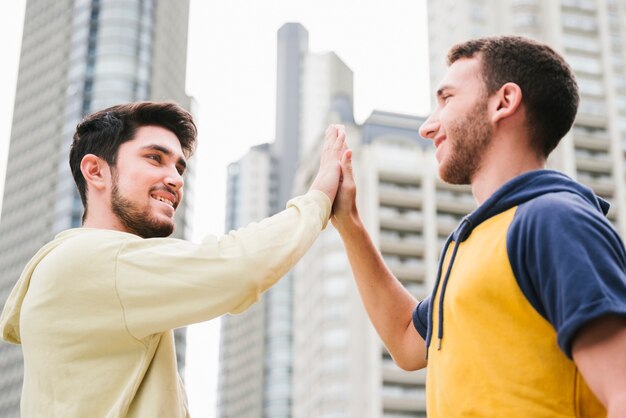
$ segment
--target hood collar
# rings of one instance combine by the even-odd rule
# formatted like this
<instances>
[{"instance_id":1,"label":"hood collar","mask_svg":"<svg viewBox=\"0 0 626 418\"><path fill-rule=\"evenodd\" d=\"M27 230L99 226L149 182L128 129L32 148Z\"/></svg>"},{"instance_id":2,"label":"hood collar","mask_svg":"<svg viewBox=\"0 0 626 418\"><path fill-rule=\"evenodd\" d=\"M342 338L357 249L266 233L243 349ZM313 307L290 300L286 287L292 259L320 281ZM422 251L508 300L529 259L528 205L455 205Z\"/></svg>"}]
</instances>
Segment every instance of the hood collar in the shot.
<instances>
[{"instance_id":1,"label":"hood collar","mask_svg":"<svg viewBox=\"0 0 626 418\"><path fill-rule=\"evenodd\" d=\"M610 205L607 201L595 195L591 189L576 182L564 174L553 170L537 170L525 173L510 180L503 185L468 216L464 217L456 229L447 239L442 250L438 266L437 278L432 293L428 321L428 328L426 340L426 356L432 339L433 327L434 300L441 281L442 283L439 298L438 321L438 349L440 349L443 336L443 306L446 289L451 272L460 244L469 238L474 229L483 222L490 218L511 208L542 195L550 193L565 192L577 194L587 201L594 208L604 215L608 213ZM454 247L442 282L442 270L445 257L449 247L454 240Z\"/></svg>"}]
</instances>

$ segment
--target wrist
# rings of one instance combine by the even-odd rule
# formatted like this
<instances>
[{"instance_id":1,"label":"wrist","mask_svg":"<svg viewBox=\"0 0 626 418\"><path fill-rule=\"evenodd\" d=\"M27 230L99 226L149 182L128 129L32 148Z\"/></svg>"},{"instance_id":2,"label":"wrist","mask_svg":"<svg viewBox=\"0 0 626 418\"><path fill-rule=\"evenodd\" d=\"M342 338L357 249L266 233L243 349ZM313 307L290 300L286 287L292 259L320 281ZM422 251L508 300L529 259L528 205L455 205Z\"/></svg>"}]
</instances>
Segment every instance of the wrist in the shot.
<instances>
[{"instance_id":1,"label":"wrist","mask_svg":"<svg viewBox=\"0 0 626 418\"><path fill-rule=\"evenodd\" d=\"M365 229L364 225L356 208L355 210L345 215L338 217L333 214L333 224L341 236L351 236L356 234Z\"/></svg>"}]
</instances>

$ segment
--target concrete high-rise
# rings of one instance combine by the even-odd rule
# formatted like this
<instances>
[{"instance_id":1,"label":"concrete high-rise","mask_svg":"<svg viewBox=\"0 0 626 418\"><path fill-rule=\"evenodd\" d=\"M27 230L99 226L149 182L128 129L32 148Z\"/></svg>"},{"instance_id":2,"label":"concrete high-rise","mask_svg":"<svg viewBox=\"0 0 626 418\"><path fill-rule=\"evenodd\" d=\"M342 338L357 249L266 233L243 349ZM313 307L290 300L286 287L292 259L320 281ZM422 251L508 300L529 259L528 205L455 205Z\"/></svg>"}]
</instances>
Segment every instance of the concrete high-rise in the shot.
<instances>
[{"instance_id":1,"label":"concrete high-rise","mask_svg":"<svg viewBox=\"0 0 626 418\"><path fill-rule=\"evenodd\" d=\"M74 128L84 115L110 105L137 100L173 100L189 109L191 100L185 93L188 8L188 1L162 0L27 0L22 43L0 227L0 301L2 305L29 258L46 242L63 229L81 225L82 207L69 170L68 153ZM19 416L19 402L23 373L20 347L0 343L0 416L9 418ZM184 233L185 207L181 205L177 219L179 234ZM184 354L184 344L178 344L179 356Z\"/></svg>"},{"instance_id":2,"label":"concrete high-rise","mask_svg":"<svg viewBox=\"0 0 626 418\"><path fill-rule=\"evenodd\" d=\"M334 53L312 54L308 52L308 33L302 25L288 22L278 31L276 114L276 141L254 147L243 157L228 167L226 230L235 229L283 210L288 199L293 196L293 180L298 163L306 154L306 140L311 134L310 129L318 130L333 107L337 107L352 116L352 73ZM223 317L221 334L218 415L223 418L245 417L286 418L292 415L293 323L293 281L290 273L264 295L258 303L243 314Z\"/></svg>"},{"instance_id":3,"label":"concrete high-rise","mask_svg":"<svg viewBox=\"0 0 626 418\"><path fill-rule=\"evenodd\" d=\"M291 283L289 274L264 295L259 302L242 314L222 317L220 349L220 367L218 383L218 417L289 417L291 405ZM254 147L240 160L229 165L228 172L226 220L226 231L244 226L251 222L258 221L282 210L291 193L293 174L297 163L301 125L301 96L302 88L300 78L305 57L308 52L308 33L302 25L288 22L279 29L277 39L276 135L275 142Z\"/></svg>"},{"instance_id":4,"label":"concrete high-rise","mask_svg":"<svg viewBox=\"0 0 626 418\"><path fill-rule=\"evenodd\" d=\"M395 366L369 321L360 300L339 235L330 225L294 269L294 375L294 418L315 417L355 417L374 418L425 417L425 372L407 373ZM447 208L454 214L470 210L473 204L445 197L449 189L437 180L435 161L431 144L418 136L417 129L424 119L414 116L376 111L361 125L350 123L336 113L329 118L346 123L358 185L359 210L372 237L392 271L417 298L424 298L431 288L441 240L457 224L439 213ZM309 179L316 169L316 159L301 163L295 183L304 190ZM316 146L320 148L322 137L320 133Z\"/></svg>"},{"instance_id":5,"label":"concrete high-rise","mask_svg":"<svg viewBox=\"0 0 626 418\"><path fill-rule=\"evenodd\" d=\"M220 343L218 417L263 417L265 378L265 371L267 298L269 291L255 304L242 314L222 317ZM258 221L272 214L272 203L277 197L277 188L272 174L274 165L270 144L263 144L254 147L242 158L228 166L226 223L226 230L232 230L254 221ZM285 382L290 382L290 372L281 377Z\"/></svg>"},{"instance_id":6,"label":"concrete high-rise","mask_svg":"<svg viewBox=\"0 0 626 418\"><path fill-rule=\"evenodd\" d=\"M481 0L436 1L432 0L428 2L431 85L434 89L445 71L445 52L455 43L479 36L509 34L528 36L548 44L563 55L576 74L581 96L580 106L574 126L550 158L549 165L588 185L598 194L613 203L608 217L616 226L621 236L626 236L626 128L626 45L624 41L626 30L626 5L622 2L611 0Z\"/></svg>"}]
</instances>

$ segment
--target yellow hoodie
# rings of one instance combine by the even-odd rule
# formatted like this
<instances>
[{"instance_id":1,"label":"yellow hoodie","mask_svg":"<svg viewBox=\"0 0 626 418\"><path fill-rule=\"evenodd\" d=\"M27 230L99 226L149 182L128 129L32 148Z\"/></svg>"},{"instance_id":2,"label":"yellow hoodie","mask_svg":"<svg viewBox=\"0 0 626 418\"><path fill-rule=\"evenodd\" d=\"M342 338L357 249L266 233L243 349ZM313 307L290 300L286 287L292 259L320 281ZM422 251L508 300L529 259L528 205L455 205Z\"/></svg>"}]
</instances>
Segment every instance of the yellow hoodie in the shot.
<instances>
[{"instance_id":1,"label":"yellow hoodie","mask_svg":"<svg viewBox=\"0 0 626 418\"><path fill-rule=\"evenodd\" d=\"M327 223L331 207L330 201L323 192L312 191L289 202L288 209L272 217L221 237L208 237L199 245L171 238L143 239L134 235L117 231L81 228L62 232L31 259L9 297L0 318L0 332L5 341L22 345L24 356L24 383L21 402L22 417L84 418L89 417L188 417L185 392L177 373L173 329L214 318L226 313L241 313L292 267L310 246Z\"/></svg>"}]
</instances>

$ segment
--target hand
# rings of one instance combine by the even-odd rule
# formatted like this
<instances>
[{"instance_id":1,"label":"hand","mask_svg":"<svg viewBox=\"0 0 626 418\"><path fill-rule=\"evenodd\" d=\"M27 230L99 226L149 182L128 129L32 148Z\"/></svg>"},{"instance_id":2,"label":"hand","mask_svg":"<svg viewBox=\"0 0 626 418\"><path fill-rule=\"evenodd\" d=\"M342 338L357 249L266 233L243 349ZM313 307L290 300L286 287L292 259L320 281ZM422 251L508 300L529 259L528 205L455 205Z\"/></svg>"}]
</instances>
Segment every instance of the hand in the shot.
<instances>
[{"instance_id":1,"label":"hand","mask_svg":"<svg viewBox=\"0 0 626 418\"><path fill-rule=\"evenodd\" d=\"M310 188L312 190L319 190L327 194L332 203L335 199L341 176L341 171L340 160L347 149L345 127L342 125L331 125L326 129L324 145L321 154L319 170Z\"/></svg>"},{"instance_id":2,"label":"hand","mask_svg":"<svg viewBox=\"0 0 626 418\"><path fill-rule=\"evenodd\" d=\"M340 163L342 172L342 176L336 197L333 206L333 215L331 221L337 230L341 232L341 228L348 222L359 223L360 220L356 203L356 185L353 174L352 161L352 150L348 149L343 154Z\"/></svg>"}]
</instances>

